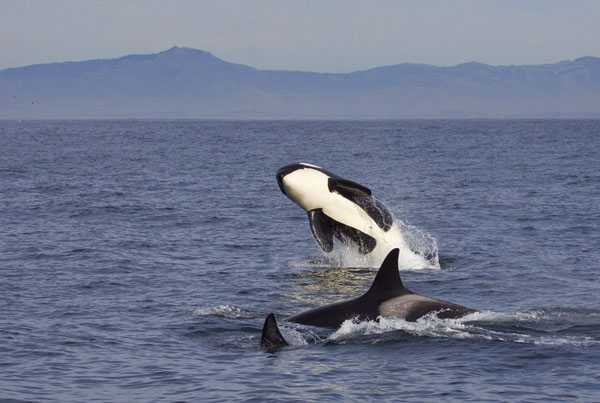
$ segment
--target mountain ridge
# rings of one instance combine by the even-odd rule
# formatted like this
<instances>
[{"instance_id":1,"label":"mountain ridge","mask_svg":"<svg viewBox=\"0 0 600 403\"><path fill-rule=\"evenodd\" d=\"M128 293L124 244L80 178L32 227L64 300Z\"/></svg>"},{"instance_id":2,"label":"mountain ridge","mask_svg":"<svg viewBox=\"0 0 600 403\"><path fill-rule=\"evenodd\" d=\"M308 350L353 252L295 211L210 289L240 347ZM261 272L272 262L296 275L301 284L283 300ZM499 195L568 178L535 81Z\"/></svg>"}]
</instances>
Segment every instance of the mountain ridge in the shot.
<instances>
[{"instance_id":1,"label":"mountain ridge","mask_svg":"<svg viewBox=\"0 0 600 403\"><path fill-rule=\"evenodd\" d=\"M282 70L260 70L250 66L225 61L206 51L176 46L158 53L126 55L118 58L42 64L0 70L0 119L20 118L246 118L336 119L441 118L447 117L470 118L585 117L600 118L600 58L589 56L550 64L493 66L477 62L467 62L448 67L411 63L398 64L345 73L328 73Z\"/></svg>"}]
</instances>

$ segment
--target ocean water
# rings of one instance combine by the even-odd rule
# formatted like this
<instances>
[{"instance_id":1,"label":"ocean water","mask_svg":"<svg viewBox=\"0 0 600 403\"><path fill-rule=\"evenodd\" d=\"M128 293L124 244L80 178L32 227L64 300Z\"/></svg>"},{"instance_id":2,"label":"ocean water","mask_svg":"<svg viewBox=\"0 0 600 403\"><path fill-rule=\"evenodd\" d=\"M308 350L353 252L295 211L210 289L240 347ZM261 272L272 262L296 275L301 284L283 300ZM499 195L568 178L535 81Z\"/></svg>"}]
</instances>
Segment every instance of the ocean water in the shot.
<instances>
[{"instance_id":1,"label":"ocean water","mask_svg":"<svg viewBox=\"0 0 600 403\"><path fill-rule=\"evenodd\" d=\"M0 398L18 401L123 401L291 400L312 401L366 400L403 401L599 401L600 389L600 120L423 121L1 121L0 131ZM435 251L435 265L422 269L403 267L400 274L406 286L416 292L481 310L459 321L424 318L413 324L392 317L378 322L346 323L334 330L302 327L284 322L285 317L316 306L361 295L373 281L375 269L327 259L313 240L305 213L280 192L274 176L279 166L298 161L310 162L366 186L391 209L412 247ZM262 323L269 312L275 312L291 345L276 352L259 347Z\"/></svg>"}]
</instances>

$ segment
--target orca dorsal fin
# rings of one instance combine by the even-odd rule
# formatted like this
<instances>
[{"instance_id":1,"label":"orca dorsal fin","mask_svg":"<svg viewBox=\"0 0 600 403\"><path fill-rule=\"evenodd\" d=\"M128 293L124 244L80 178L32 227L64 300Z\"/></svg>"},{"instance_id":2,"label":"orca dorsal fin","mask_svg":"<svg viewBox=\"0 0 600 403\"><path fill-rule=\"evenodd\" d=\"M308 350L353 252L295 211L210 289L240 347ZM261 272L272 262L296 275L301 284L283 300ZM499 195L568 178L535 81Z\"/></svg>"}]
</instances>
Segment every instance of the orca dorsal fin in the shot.
<instances>
[{"instance_id":1,"label":"orca dorsal fin","mask_svg":"<svg viewBox=\"0 0 600 403\"><path fill-rule=\"evenodd\" d=\"M365 295L378 295L405 290L399 274L398 261L399 253L399 249L397 248L390 251L384 260L371 286Z\"/></svg>"},{"instance_id":2,"label":"orca dorsal fin","mask_svg":"<svg viewBox=\"0 0 600 403\"><path fill-rule=\"evenodd\" d=\"M354 197L369 197L372 193L370 189L364 186L349 180L341 178L332 177L328 179L328 187L330 191L334 191L350 199Z\"/></svg>"},{"instance_id":3,"label":"orca dorsal fin","mask_svg":"<svg viewBox=\"0 0 600 403\"><path fill-rule=\"evenodd\" d=\"M277 348L289 345L282 335L278 327L277 322L273 313L270 313L267 317L264 323L262 333L261 342L261 346L266 348L271 349Z\"/></svg>"}]
</instances>

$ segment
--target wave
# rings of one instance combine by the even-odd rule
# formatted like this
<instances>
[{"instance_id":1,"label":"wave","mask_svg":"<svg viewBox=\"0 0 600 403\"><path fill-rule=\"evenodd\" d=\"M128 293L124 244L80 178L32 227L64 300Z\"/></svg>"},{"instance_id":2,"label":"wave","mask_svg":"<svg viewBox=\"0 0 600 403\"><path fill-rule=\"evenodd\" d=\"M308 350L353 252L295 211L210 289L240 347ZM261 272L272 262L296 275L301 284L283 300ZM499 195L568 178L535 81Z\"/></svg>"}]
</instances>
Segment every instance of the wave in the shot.
<instances>
[{"instance_id":1,"label":"wave","mask_svg":"<svg viewBox=\"0 0 600 403\"><path fill-rule=\"evenodd\" d=\"M337 330L325 337L316 336L305 327L303 334L301 327L292 328L286 323L282 328L284 335L293 334L289 341L292 346L307 345L315 342L330 342L335 344L376 343L382 341L399 340L406 337L420 337L494 341L545 346L558 346L581 347L600 346L600 337L597 332L600 325L600 311L586 312L572 309L554 308L550 309L527 310L522 312L506 313L487 311L477 312L458 319L441 319L432 314L425 316L413 323L402 319L380 317L374 321L362 321L346 320ZM584 332L582 328L590 328Z\"/></svg>"}]
</instances>

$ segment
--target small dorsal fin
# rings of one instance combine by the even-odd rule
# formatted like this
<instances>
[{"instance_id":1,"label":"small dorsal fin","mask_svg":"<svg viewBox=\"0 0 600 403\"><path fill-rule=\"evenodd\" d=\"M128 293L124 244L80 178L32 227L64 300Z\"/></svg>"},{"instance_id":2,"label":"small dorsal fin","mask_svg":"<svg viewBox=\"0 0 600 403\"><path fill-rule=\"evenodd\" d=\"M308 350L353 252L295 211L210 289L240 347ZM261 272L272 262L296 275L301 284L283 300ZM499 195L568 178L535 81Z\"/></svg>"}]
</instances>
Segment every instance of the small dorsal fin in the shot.
<instances>
[{"instance_id":1,"label":"small dorsal fin","mask_svg":"<svg viewBox=\"0 0 600 403\"><path fill-rule=\"evenodd\" d=\"M261 342L261 346L268 348L276 348L285 346L289 345L282 335L278 327L277 322L273 313L270 313L267 317L264 323L262 333Z\"/></svg>"},{"instance_id":2,"label":"small dorsal fin","mask_svg":"<svg viewBox=\"0 0 600 403\"><path fill-rule=\"evenodd\" d=\"M405 289L401 280L398 269L399 248L396 248L389 252L382 264L370 288L365 295L385 294L386 293L399 291Z\"/></svg>"},{"instance_id":3,"label":"small dorsal fin","mask_svg":"<svg viewBox=\"0 0 600 403\"><path fill-rule=\"evenodd\" d=\"M343 196L351 199L354 197L366 197L371 196L371 190L364 186L349 180L341 178L328 178L328 184L329 190L337 192Z\"/></svg>"}]
</instances>

